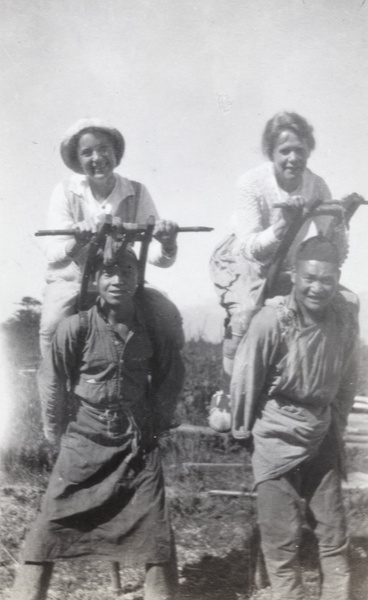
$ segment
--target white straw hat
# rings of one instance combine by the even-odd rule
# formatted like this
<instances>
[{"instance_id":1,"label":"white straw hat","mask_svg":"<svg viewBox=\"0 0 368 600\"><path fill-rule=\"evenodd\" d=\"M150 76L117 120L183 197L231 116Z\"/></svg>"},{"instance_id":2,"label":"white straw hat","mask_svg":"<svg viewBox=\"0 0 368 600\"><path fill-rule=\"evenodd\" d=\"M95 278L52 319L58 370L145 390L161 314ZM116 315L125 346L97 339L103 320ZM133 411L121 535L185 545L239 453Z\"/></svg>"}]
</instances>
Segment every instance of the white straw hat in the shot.
<instances>
[{"instance_id":1,"label":"white straw hat","mask_svg":"<svg viewBox=\"0 0 368 600\"><path fill-rule=\"evenodd\" d=\"M77 155L77 144L82 132L88 129L94 129L102 131L108 134L111 138L113 143L117 164L119 164L124 153L125 147L125 142L122 134L108 123L96 118L88 118L77 121L64 135L61 143L60 150L61 156L67 167L78 173L83 173Z\"/></svg>"}]
</instances>

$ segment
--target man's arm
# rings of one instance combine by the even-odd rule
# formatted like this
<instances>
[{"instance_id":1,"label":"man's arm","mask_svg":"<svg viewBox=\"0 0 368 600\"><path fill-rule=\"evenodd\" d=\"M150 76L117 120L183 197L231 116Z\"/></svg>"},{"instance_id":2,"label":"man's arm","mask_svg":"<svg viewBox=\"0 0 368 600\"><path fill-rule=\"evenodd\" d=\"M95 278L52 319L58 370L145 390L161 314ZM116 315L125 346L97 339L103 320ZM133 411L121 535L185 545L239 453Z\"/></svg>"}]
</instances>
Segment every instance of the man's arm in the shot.
<instances>
[{"instance_id":1,"label":"man's arm","mask_svg":"<svg viewBox=\"0 0 368 600\"><path fill-rule=\"evenodd\" d=\"M72 414L70 387L76 362L78 358L78 342L79 320L78 315L74 315L61 322L56 331L49 351L43 360L38 373L38 384L41 403L44 434L48 441L52 443L57 443L67 426Z\"/></svg>"},{"instance_id":2,"label":"man's arm","mask_svg":"<svg viewBox=\"0 0 368 600\"><path fill-rule=\"evenodd\" d=\"M234 368L231 383L232 423L232 431L233 437L239 440L246 440L250 438L258 402L261 398L267 377L270 373L279 347L280 337L279 327L275 308L265 307L254 316L247 332L239 345L234 362Z\"/></svg>"},{"instance_id":3,"label":"man's arm","mask_svg":"<svg viewBox=\"0 0 368 600\"><path fill-rule=\"evenodd\" d=\"M152 381L153 387L153 397L155 418L156 432L158 434L175 426L174 416L179 396L183 385L185 374L185 370L179 346L168 335L165 340L161 340L160 346L159 355L154 358L154 369Z\"/></svg>"},{"instance_id":4,"label":"man's arm","mask_svg":"<svg viewBox=\"0 0 368 600\"><path fill-rule=\"evenodd\" d=\"M184 344L184 335L182 327L182 318L176 306L163 294L152 288L145 288L138 294L137 299L145 319L153 347L152 384L152 400L154 404L155 419L158 432L169 429L172 425L179 394L182 388L185 372L183 361L181 355L181 350Z\"/></svg>"},{"instance_id":5,"label":"man's arm","mask_svg":"<svg viewBox=\"0 0 368 600\"><path fill-rule=\"evenodd\" d=\"M357 308L349 303L348 307L349 321L345 327L346 337L344 356L339 388L334 400L332 407L335 422L341 435L343 434L347 424L349 414L353 405L357 386L359 362L359 332Z\"/></svg>"}]
</instances>

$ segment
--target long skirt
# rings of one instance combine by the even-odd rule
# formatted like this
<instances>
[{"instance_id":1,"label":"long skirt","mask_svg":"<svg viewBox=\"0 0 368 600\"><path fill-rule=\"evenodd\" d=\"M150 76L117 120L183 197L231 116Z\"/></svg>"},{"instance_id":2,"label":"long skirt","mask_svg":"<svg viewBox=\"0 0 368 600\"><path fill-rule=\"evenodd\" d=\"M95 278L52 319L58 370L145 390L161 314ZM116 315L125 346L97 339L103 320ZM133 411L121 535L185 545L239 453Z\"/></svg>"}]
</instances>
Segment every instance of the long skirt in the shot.
<instances>
[{"instance_id":1,"label":"long skirt","mask_svg":"<svg viewBox=\"0 0 368 600\"><path fill-rule=\"evenodd\" d=\"M102 557L130 566L138 564L168 562L171 558L171 533L164 488L164 483L160 455L157 447L146 453L132 445L132 438L123 436L119 444L104 445L80 434L78 426L64 436L59 455L53 470L40 512L26 539L23 558L27 562L41 562L90 555Z\"/></svg>"}]
</instances>

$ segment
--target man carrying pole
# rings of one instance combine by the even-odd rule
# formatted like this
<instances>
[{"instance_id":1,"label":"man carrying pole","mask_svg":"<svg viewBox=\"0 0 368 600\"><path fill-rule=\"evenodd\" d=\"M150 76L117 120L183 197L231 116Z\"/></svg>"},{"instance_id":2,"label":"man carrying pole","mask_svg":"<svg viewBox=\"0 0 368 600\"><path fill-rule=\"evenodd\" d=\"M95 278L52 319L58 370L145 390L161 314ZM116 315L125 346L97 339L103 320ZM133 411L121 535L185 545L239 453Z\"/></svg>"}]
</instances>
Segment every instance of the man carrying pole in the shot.
<instances>
[{"instance_id":1,"label":"man carrying pole","mask_svg":"<svg viewBox=\"0 0 368 600\"><path fill-rule=\"evenodd\" d=\"M344 471L342 436L354 398L357 367L358 332L356 301L338 290L340 270L337 248L323 236L317 236L302 243L297 252L295 267L292 275L293 287L290 296L273 298L255 315L236 355L231 387L233 417L232 430L234 437L251 449L257 499L261 544L275 600L300 600L305 599L298 560L303 518L303 500L306 501L308 521L314 529L318 542L321 567L321 599L326 600L349 600L348 538L342 501L341 481Z\"/></svg>"},{"instance_id":2,"label":"man carrying pole","mask_svg":"<svg viewBox=\"0 0 368 600\"><path fill-rule=\"evenodd\" d=\"M173 600L176 594L177 578L174 543L165 498L163 477L158 445L159 434L170 428L177 399L183 382L184 370L180 354L180 345L170 333L162 315L147 314L143 289L138 288L138 261L133 251L123 245L109 260L100 251L94 258L94 268L99 296L94 306L87 311L69 317L60 323L40 371L40 389L46 438L53 443L61 440L60 452L52 473L40 513L26 540L22 565L18 573L13 591L13 600L42 600L46 597L54 561L91 555L127 565L141 564L146 569L145 600Z\"/></svg>"}]
</instances>

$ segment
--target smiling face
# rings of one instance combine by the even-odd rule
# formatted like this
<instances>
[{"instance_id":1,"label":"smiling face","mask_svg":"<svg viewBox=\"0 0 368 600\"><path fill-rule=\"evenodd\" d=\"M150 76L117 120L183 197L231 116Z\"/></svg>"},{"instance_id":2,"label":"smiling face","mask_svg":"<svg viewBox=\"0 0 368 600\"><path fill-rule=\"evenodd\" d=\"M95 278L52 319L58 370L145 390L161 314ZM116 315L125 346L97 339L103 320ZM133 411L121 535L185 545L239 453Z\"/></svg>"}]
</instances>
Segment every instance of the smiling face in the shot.
<instances>
[{"instance_id":1,"label":"smiling face","mask_svg":"<svg viewBox=\"0 0 368 600\"><path fill-rule=\"evenodd\" d=\"M107 266L103 265L97 273L96 278L99 293L103 301L112 308L116 309L123 305L125 301L130 301L136 291L138 283L138 273L137 260L132 256L127 254L119 258L119 262Z\"/></svg>"},{"instance_id":2,"label":"smiling face","mask_svg":"<svg viewBox=\"0 0 368 600\"><path fill-rule=\"evenodd\" d=\"M105 132L96 130L96 131L83 133L78 141L77 150L77 155L81 168L88 179L96 183L105 183L114 178L113 171L117 165L117 162L114 147L110 136Z\"/></svg>"},{"instance_id":3,"label":"smiling face","mask_svg":"<svg viewBox=\"0 0 368 600\"><path fill-rule=\"evenodd\" d=\"M272 153L272 157L276 179L281 188L288 192L293 192L301 182L304 170L305 170L310 153L307 143L290 130L284 130L279 136Z\"/></svg>"},{"instance_id":4,"label":"smiling face","mask_svg":"<svg viewBox=\"0 0 368 600\"><path fill-rule=\"evenodd\" d=\"M295 293L295 297L303 315L307 317L318 318L322 316L337 290L340 273L338 266L334 263L315 260L301 260L296 263L296 268L292 275L292 280L294 284Z\"/></svg>"}]
</instances>

